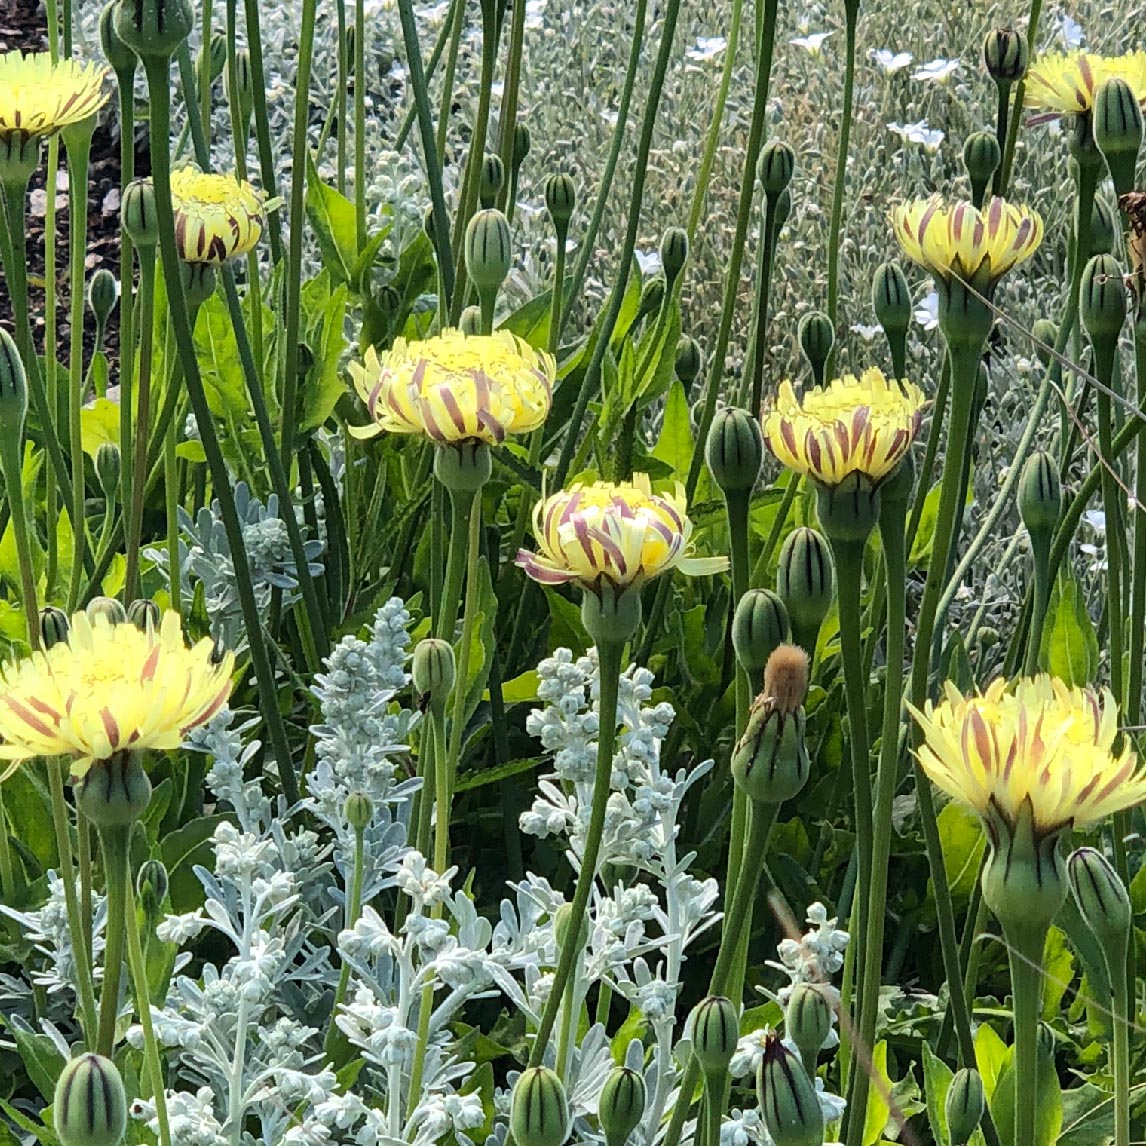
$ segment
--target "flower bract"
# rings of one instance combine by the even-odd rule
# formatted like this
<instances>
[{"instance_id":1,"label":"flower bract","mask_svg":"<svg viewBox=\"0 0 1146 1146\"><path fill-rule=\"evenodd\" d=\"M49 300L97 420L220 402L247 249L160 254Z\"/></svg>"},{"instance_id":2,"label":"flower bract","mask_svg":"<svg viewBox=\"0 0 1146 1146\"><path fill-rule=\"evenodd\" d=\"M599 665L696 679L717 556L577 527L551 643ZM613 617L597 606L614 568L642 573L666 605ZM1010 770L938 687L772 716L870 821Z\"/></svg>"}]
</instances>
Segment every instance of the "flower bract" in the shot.
<instances>
[{"instance_id":1,"label":"flower bract","mask_svg":"<svg viewBox=\"0 0 1146 1146\"><path fill-rule=\"evenodd\" d=\"M262 234L264 210L263 196L251 184L228 175L204 173L188 167L171 173L171 188L175 222L176 240L180 258L187 263L217 265L247 253L254 248Z\"/></svg>"},{"instance_id":2,"label":"flower bract","mask_svg":"<svg viewBox=\"0 0 1146 1146\"><path fill-rule=\"evenodd\" d=\"M105 103L108 98L102 84L108 70L97 64L68 59L53 62L48 52L23 55L19 50L0 54L0 140L23 140L49 137L64 128L87 119Z\"/></svg>"}]
</instances>

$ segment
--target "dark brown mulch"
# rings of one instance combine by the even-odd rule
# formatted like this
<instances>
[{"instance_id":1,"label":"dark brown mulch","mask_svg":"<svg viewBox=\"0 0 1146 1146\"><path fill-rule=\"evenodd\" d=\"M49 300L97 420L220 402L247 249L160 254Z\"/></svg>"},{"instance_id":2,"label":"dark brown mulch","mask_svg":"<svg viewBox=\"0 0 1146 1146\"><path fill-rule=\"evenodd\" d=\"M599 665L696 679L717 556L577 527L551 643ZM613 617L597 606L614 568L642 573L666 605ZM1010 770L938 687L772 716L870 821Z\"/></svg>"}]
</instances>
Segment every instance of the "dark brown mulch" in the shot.
<instances>
[{"instance_id":1,"label":"dark brown mulch","mask_svg":"<svg viewBox=\"0 0 1146 1146\"><path fill-rule=\"evenodd\" d=\"M118 202L120 182L119 136L115 113L105 108L92 142L88 187L88 219L85 264L87 276L102 266L119 275L119 225ZM26 208L27 227L25 236L30 278L29 304L37 350L43 351L45 300L44 282L45 260L45 201L46 148L41 166L32 176ZM70 337L69 309L69 209L64 152L60 147L60 175L57 181L56 224L57 356L66 361ZM47 29L45 15L38 0L12 0L0 6L0 50L43 51L47 49ZM108 321L105 349L114 362L118 352L118 307ZM5 280L0 275L0 326L12 331L11 307ZM94 321L89 312L85 318L85 361L90 357L94 344Z\"/></svg>"}]
</instances>

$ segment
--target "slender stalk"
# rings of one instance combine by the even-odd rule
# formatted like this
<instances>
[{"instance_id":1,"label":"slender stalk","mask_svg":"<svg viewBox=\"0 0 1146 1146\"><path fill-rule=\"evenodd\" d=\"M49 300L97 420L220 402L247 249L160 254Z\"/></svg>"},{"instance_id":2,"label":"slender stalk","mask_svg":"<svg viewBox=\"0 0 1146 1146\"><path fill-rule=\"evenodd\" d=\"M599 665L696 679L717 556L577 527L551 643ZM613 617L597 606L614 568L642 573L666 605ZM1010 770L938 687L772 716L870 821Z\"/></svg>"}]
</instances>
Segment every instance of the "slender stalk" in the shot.
<instances>
[{"instance_id":1,"label":"slender stalk","mask_svg":"<svg viewBox=\"0 0 1146 1146\"><path fill-rule=\"evenodd\" d=\"M182 592L178 505L178 467L176 427L173 420L168 426L164 439L163 471L167 553L169 577L170 606L177 614L182 612L181 596Z\"/></svg>"},{"instance_id":2,"label":"slender stalk","mask_svg":"<svg viewBox=\"0 0 1146 1146\"><path fill-rule=\"evenodd\" d=\"M1122 590L1123 534L1122 507L1125 499L1112 461L1113 423L1109 388L1112 384L1117 348L1116 340L1100 339L1094 343L1094 370L1097 381L1096 395L1102 498L1106 527L1104 532L1107 560L1106 595L1111 689L1118 703L1125 703L1123 648L1125 625Z\"/></svg>"},{"instance_id":3,"label":"slender stalk","mask_svg":"<svg viewBox=\"0 0 1146 1146\"><path fill-rule=\"evenodd\" d=\"M129 828L118 826L100 829L101 848L104 862L106 910L104 970L100 1001L98 1032L96 1046L97 1053L109 1058L113 1057L127 921L127 901L125 893L129 889L128 854Z\"/></svg>"},{"instance_id":4,"label":"slender stalk","mask_svg":"<svg viewBox=\"0 0 1146 1146\"><path fill-rule=\"evenodd\" d=\"M907 527L906 550L910 554L921 520L926 499L930 486L947 408L951 382L951 368L949 356L944 352L939 384L936 394L931 416L931 422L922 462L919 469L913 503Z\"/></svg>"},{"instance_id":5,"label":"slender stalk","mask_svg":"<svg viewBox=\"0 0 1146 1146\"><path fill-rule=\"evenodd\" d=\"M336 126L336 188L341 195L346 195L346 173L348 160L347 145L347 131L349 68L347 41L347 17L346 0L336 0L336 33L337 37L335 114ZM355 41L361 39L362 24L356 24ZM356 73L356 88L359 86L357 76L361 73Z\"/></svg>"},{"instance_id":6,"label":"slender stalk","mask_svg":"<svg viewBox=\"0 0 1146 1146\"><path fill-rule=\"evenodd\" d=\"M471 506L476 497L471 491L450 490L451 516L451 529L444 584L441 596L439 613L434 628L436 635L452 643L462 598L463 584L467 555L467 550L463 542L467 535Z\"/></svg>"},{"instance_id":7,"label":"slender stalk","mask_svg":"<svg viewBox=\"0 0 1146 1146\"><path fill-rule=\"evenodd\" d=\"M1000 167L996 173L995 194L1005 197L1013 167L1015 150L1025 93L1025 76L1015 86L1011 113ZM1028 52L1031 60L1035 59L1037 52L1037 36L1043 0L1031 0L1027 31Z\"/></svg>"},{"instance_id":8,"label":"slender stalk","mask_svg":"<svg viewBox=\"0 0 1146 1146\"><path fill-rule=\"evenodd\" d=\"M514 172L513 155L518 109L526 11L526 4L515 4L513 8L503 93L498 127L500 151L504 172ZM512 223L515 206L516 195L511 179L506 179L499 194L498 204Z\"/></svg>"},{"instance_id":9,"label":"slender stalk","mask_svg":"<svg viewBox=\"0 0 1146 1146\"><path fill-rule=\"evenodd\" d=\"M1036 1141L1036 1113L1038 1098L1037 1044L1041 989L1042 962L1046 931L1044 927L1027 930L1003 927L1008 946L1013 995L1014 1058L1013 1074L1015 1091L1014 1104L1014 1146L1028 1146Z\"/></svg>"},{"instance_id":10,"label":"slender stalk","mask_svg":"<svg viewBox=\"0 0 1146 1146\"><path fill-rule=\"evenodd\" d=\"M1029 534L1031 543L1033 563L1033 598L1027 650L1023 668L1024 675L1031 676L1037 671L1037 664L1049 599L1050 588L1049 565L1051 538L1041 529Z\"/></svg>"},{"instance_id":11,"label":"slender stalk","mask_svg":"<svg viewBox=\"0 0 1146 1146\"><path fill-rule=\"evenodd\" d=\"M432 80L452 32L457 11L462 4L462 0L450 0L451 5L446 17L443 21L433 48L425 67L427 83ZM411 105L406 111L394 142L394 150L399 152L403 150L416 118L416 109ZM443 155L439 150L439 160ZM448 105L445 113L448 118Z\"/></svg>"},{"instance_id":12,"label":"slender stalk","mask_svg":"<svg viewBox=\"0 0 1146 1146\"><path fill-rule=\"evenodd\" d=\"M355 827L355 845L352 875L345 906L344 924L345 930L353 930L360 916L362 903L362 891L364 875L364 828ZM332 1008L330 1022L324 1041L324 1050L330 1054L341 1033L335 1021L346 998L349 985L351 969L349 963L343 960Z\"/></svg>"},{"instance_id":13,"label":"slender stalk","mask_svg":"<svg viewBox=\"0 0 1146 1146\"><path fill-rule=\"evenodd\" d=\"M126 504L127 512L125 596L129 601L139 594L139 562L145 482L148 470L148 444L149 440L154 336L154 306L156 253L154 247L139 249L140 272L139 309L140 315L139 388L134 437L125 440L132 444L123 451L125 455L135 453L129 469L133 479ZM128 357L135 357L131 347L120 352Z\"/></svg>"},{"instance_id":14,"label":"slender stalk","mask_svg":"<svg viewBox=\"0 0 1146 1146\"><path fill-rule=\"evenodd\" d=\"M1134 494L1136 505L1133 529L1133 560L1131 566L1129 664L1126 699L1127 722L1132 726L1141 723L1144 661L1146 655L1146 540L1146 436L1139 434L1137 440ZM1137 387L1136 393L1139 409L1146 409L1146 322L1142 316L1135 325L1135 356ZM1107 456L1108 465L1114 463L1113 457Z\"/></svg>"},{"instance_id":15,"label":"slender stalk","mask_svg":"<svg viewBox=\"0 0 1146 1146\"><path fill-rule=\"evenodd\" d=\"M1112 992L1113 1045L1111 1055L1113 1062L1114 1086L1115 1146L1130 1146L1130 1033L1131 1015L1130 1004L1131 994L1125 967L1107 959L1107 966Z\"/></svg>"},{"instance_id":16,"label":"slender stalk","mask_svg":"<svg viewBox=\"0 0 1146 1146\"><path fill-rule=\"evenodd\" d=\"M263 60L259 11L259 0L244 0L245 27L250 55L254 101L254 117L262 187L271 198L277 197L278 189L274 151L271 140L266 98L266 81ZM281 261L283 253L282 245L280 211L269 214L269 228L272 259L276 264Z\"/></svg>"},{"instance_id":17,"label":"slender stalk","mask_svg":"<svg viewBox=\"0 0 1146 1146\"><path fill-rule=\"evenodd\" d=\"M15 437L6 433L0 436L0 471L2 475L10 509L10 518L16 546L20 580L21 605L24 613L27 637L30 648L36 651L40 646L40 635L37 590L30 539L30 520L27 501L23 487L23 434ZM54 525L49 522L49 533L53 531ZM0 835L4 830L0 824Z\"/></svg>"},{"instance_id":18,"label":"slender stalk","mask_svg":"<svg viewBox=\"0 0 1146 1146\"><path fill-rule=\"evenodd\" d=\"M133 244L121 224L120 233L120 341L119 370L120 396L119 402L121 465L120 499L123 513L129 513L134 482L133 418L135 350L134 309ZM134 92L128 77L123 76L117 86L119 106L121 183L124 187L134 179ZM134 578L125 576L124 589L124 605L138 595ZM129 551L128 566L132 565Z\"/></svg>"},{"instance_id":19,"label":"slender stalk","mask_svg":"<svg viewBox=\"0 0 1146 1146\"><path fill-rule=\"evenodd\" d=\"M436 138L434 150L439 166L444 162L450 112L452 108L457 59L465 23L465 0L454 0L447 20L449 44L443 78ZM416 111L417 117L422 118L422 111Z\"/></svg>"},{"instance_id":20,"label":"slender stalk","mask_svg":"<svg viewBox=\"0 0 1146 1146\"><path fill-rule=\"evenodd\" d=\"M777 237L776 216L777 196L766 196L763 232L757 271L756 310L754 317L754 326L750 343L751 367L742 384L750 388L749 411L755 414L760 411L762 402L768 310L771 280L775 255L775 245Z\"/></svg>"},{"instance_id":21,"label":"slender stalk","mask_svg":"<svg viewBox=\"0 0 1146 1146\"><path fill-rule=\"evenodd\" d=\"M58 135L49 139L45 180L46 203L44 225L45 296L44 315L44 345L54 347L57 343L57 233L56 214L60 140ZM47 548L47 566L45 580L45 599L55 599L59 569L59 541L57 528L45 529ZM44 357L44 383L49 409L58 411L58 357L47 353ZM45 472L45 520L52 523L59 520L59 490L54 468L49 465ZM51 40L53 51L59 30L52 28Z\"/></svg>"},{"instance_id":22,"label":"slender stalk","mask_svg":"<svg viewBox=\"0 0 1146 1146\"><path fill-rule=\"evenodd\" d=\"M201 44L201 56L198 80L199 112L201 129L205 137L209 137L211 133L211 87L212 83L211 46L213 15L213 0L202 0L202 8L200 28Z\"/></svg>"},{"instance_id":23,"label":"slender stalk","mask_svg":"<svg viewBox=\"0 0 1146 1146\"><path fill-rule=\"evenodd\" d=\"M354 77L354 179L356 235L357 246L360 251L366 243L366 212L365 195L366 173L365 146L365 94L366 90L365 45L367 34L364 0L355 0Z\"/></svg>"}]
</instances>

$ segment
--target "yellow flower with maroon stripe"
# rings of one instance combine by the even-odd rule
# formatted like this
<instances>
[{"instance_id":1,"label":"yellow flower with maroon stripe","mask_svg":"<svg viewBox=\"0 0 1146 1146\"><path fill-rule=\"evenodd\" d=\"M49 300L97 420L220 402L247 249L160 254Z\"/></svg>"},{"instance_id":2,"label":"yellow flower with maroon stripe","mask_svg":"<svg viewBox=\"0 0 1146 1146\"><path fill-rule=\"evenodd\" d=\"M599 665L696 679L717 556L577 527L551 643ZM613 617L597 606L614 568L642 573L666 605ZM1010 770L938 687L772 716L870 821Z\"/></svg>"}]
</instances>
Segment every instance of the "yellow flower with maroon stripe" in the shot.
<instances>
[{"instance_id":1,"label":"yellow flower with maroon stripe","mask_svg":"<svg viewBox=\"0 0 1146 1146\"><path fill-rule=\"evenodd\" d=\"M966 200L947 205L938 195L896 206L892 213L892 225L899 244L908 257L945 282L954 276L988 294L1003 275L1029 258L1042 242L1044 226L1041 216L1033 209L1008 203L996 196L980 210Z\"/></svg>"},{"instance_id":2,"label":"yellow flower with maroon stripe","mask_svg":"<svg viewBox=\"0 0 1146 1146\"><path fill-rule=\"evenodd\" d=\"M67 640L0 669L0 760L13 761L3 779L21 762L35 757L71 757L73 776L82 777L95 761L106 760L120 751L167 750L179 747L187 731L212 718L230 696L234 654L214 655L213 641L205 638L190 648L185 646L179 614L168 610L157 629L142 630L129 623L116 624L101 614L92 619L84 612L74 614Z\"/></svg>"},{"instance_id":3,"label":"yellow flower with maroon stripe","mask_svg":"<svg viewBox=\"0 0 1146 1146\"><path fill-rule=\"evenodd\" d=\"M1117 78L1125 81L1139 102L1146 101L1146 51L1140 50L1116 57L1101 56L1083 51L1049 54L1038 59L1030 67L1025 80L1024 106L1040 113L1031 118L1032 123L1044 122L1068 114L1083 114L1093 109L1098 89L1108 80Z\"/></svg>"},{"instance_id":4,"label":"yellow flower with maroon stripe","mask_svg":"<svg viewBox=\"0 0 1146 1146\"><path fill-rule=\"evenodd\" d=\"M763 418L763 437L770 450L782 464L828 488L838 486L851 475L860 474L875 486L895 470L918 434L926 398L913 383L888 381L879 369L869 368L859 378L849 374L797 397L790 381L783 382Z\"/></svg>"},{"instance_id":5,"label":"yellow flower with maroon stripe","mask_svg":"<svg viewBox=\"0 0 1146 1146\"><path fill-rule=\"evenodd\" d=\"M186 263L218 265L253 250L263 231L264 206L263 195L249 183L228 175L202 173L188 166L173 173L171 183L176 239L180 259Z\"/></svg>"},{"instance_id":6,"label":"yellow flower with maroon stripe","mask_svg":"<svg viewBox=\"0 0 1146 1146\"><path fill-rule=\"evenodd\" d=\"M717 574L728 567L727 557L690 557L692 525L688 518L683 487L678 483L673 493L653 494L648 475L639 473L628 483L599 482L587 485L577 484L540 502L534 510L534 530L540 552L520 551L515 562L531 577L544 585L576 582L593 591L605 580L617 589L635 588L669 569L678 568L687 575Z\"/></svg>"},{"instance_id":7,"label":"yellow flower with maroon stripe","mask_svg":"<svg viewBox=\"0 0 1146 1146\"><path fill-rule=\"evenodd\" d=\"M350 428L356 436L366 438L384 432L422 435L440 444L478 441L498 445L508 435L526 433L543 425L549 413L556 370L553 356L534 349L507 330L488 335L468 335L450 328L421 342L396 339L391 350L380 360L372 347L367 351L364 364L350 364L353 382L373 421L373 426Z\"/></svg>"},{"instance_id":8,"label":"yellow flower with maroon stripe","mask_svg":"<svg viewBox=\"0 0 1146 1146\"><path fill-rule=\"evenodd\" d=\"M94 63L83 63L70 59L53 62L49 53L35 53L24 55L18 50L0 54L0 139L16 143L48 137L95 114L108 98L103 86L108 69Z\"/></svg>"},{"instance_id":9,"label":"yellow flower with maroon stripe","mask_svg":"<svg viewBox=\"0 0 1146 1146\"><path fill-rule=\"evenodd\" d=\"M965 697L948 681L940 704L928 702L923 711L910 708L926 739L918 751L921 765L937 787L986 817L992 810L1013 827L1028 800L1035 834L1045 836L1069 826L1084 827L1146 800L1146 774L1126 742L1117 755L1112 748L1118 733L1116 704L1110 692L1076 688L1046 674L1009 682L997 678L982 695Z\"/></svg>"}]
</instances>

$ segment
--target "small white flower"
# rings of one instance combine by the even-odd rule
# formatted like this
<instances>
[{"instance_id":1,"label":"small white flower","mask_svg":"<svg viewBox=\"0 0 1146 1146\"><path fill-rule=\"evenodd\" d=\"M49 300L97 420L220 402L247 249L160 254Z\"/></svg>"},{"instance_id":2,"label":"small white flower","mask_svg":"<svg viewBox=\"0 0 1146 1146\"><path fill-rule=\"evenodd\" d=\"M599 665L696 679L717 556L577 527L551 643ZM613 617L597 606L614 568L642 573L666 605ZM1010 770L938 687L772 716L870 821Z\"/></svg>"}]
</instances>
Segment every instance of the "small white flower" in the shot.
<instances>
[{"instance_id":1,"label":"small white flower","mask_svg":"<svg viewBox=\"0 0 1146 1146\"><path fill-rule=\"evenodd\" d=\"M918 67L912 73L912 78L921 81L942 83L958 73L962 66L958 59L951 59L937 58Z\"/></svg>"},{"instance_id":2,"label":"small white flower","mask_svg":"<svg viewBox=\"0 0 1146 1146\"><path fill-rule=\"evenodd\" d=\"M727 49L727 39L723 36L708 37L704 36L698 36L695 45L687 49L685 55L690 60L698 62L707 62L720 56Z\"/></svg>"},{"instance_id":3,"label":"small white flower","mask_svg":"<svg viewBox=\"0 0 1146 1146\"><path fill-rule=\"evenodd\" d=\"M525 11L525 30L539 30L543 28L545 23L544 18L548 0L527 0Z\"/></svg>"},{"instance_id":4,"label":"small white flower","mask_svg":"<svg viewBox=\"0 0 1146 1146\"><path fill-rule=\"evenodd\" d=\"M939 297L937 292L933 290L926 295L915 308L913 312L914 319L926 332L935 329L938 325L938 319Z\"/></svg>"},{"instance_id":5,"label":"small white flower","mask_svg":"<svg viewBox=\"0 0 1146 1146\"><path fill-rule=\"evenodd\" d=\"M802 48L815 58L821 54L824 43L833 33L829 32L818 32L792 38L788 41L791 45Z\"/></svg>"},{"instance_id":6,"label":"small white flower","mask_svg":"<svg viewBox=\"0 0 1146 1146\"><path fill-rule=\"evenodd\" d=\"M881 332L882 328L879 324L868 325L861 323L855 323L850 326L850 331L857 334L866 342L871 342Z\"/></svg>"},{"instance_id":7,"label":"small white flower","mask_svg":"<svg viewBox=\"0 0 1146 1146\"><path fill-rule=\"evenodd\" d=\"M1106 520L1104 511L1096 509L1084 511L1082 516L1086 524L1098 534L1104 534L1105 530Z\"/></svg>"},{"instance_id":8,"label":"small white flower","mask_svg":"<svg viewBox=\"0 0 1146 1146\"><path fill-rule=\"evenodd\" d=\"M653 276L660 270L662 265L659 250L647 251L636 249L635 254L641 274L645 276Z\"/></svg>"},{"instance_id":9,"label":"small white flower","mask_svg":"<svg viewBox=\"0 0 1146 1146\"><path fill-rule=\"evenodd\" d=\"M945 133L938 129L931 129L925 120L912 123L901 124L896 121L887 122L888 129L905 141L922 145L929 152L935 152L945 137Z\"/></svg>"},{"instance_id":10,"label":"small white flower","mask_svg":"<svg viewBox=\"0 0 1146 1146\"><path fill-rule=\"evenodd\" d=\"M889 49L874 49L869 54L872 60L887 74L892 74L910 65L914 57L910 51L893 52Z\"/></svg>"},{"instance_id":11,"label":"small white flower","mask_svg":"<svg viewBox=\"0 0 1146 1146\"><path fill-rule=\"evenodd\" d=\"M1068 51L1076 50L1082 47L1084 36L1082 26L1068 14L1063 13L1058 17L1059 27L1059 34L1064 47Z\"/></svg>"}]
</instances>

